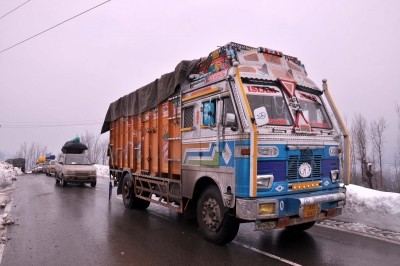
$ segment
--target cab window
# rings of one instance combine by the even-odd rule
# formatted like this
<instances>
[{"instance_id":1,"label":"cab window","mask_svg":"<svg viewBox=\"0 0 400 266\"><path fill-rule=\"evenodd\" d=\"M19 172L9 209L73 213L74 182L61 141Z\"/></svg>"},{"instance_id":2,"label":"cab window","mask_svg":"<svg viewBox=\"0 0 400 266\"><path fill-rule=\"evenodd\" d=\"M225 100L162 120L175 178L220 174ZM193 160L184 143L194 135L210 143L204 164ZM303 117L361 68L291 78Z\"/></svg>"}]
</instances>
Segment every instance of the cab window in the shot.
<instances>
[{"instance_id":1,"label":"cab window","mask_svg":"<svg viewBox=\"0 0 400 266\"><path fill-rule=\"evenodd\" d=\"M205 102L202 104L202 108L203 112L202 111L203 117L202 122L204 126L211 126L209 127L215 126L216 116L216 100L212 101Z\"/></svg>"}]
</instances>

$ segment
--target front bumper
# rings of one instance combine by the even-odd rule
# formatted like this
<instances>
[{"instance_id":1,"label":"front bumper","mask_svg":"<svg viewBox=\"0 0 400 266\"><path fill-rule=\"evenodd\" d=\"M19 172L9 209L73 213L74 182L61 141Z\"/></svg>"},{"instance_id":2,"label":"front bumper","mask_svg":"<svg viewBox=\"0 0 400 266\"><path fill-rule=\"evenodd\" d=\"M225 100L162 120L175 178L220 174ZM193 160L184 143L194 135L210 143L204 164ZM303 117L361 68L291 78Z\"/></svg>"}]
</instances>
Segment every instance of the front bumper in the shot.
<instances>
[{"instance_id":1,"label":"front bumper","mask_svg":"<svg viewBox=\"0 0 400 266\"><path fill-rule=\"evenodd\" d=\"M313 193L307 193L288 195L278 197L270 198L240 199L236 199L236 217L245 221L254 221L256 224L256 230L266 230L319 220L336 216L341 214L346 198L346 192L345 188L340 188L333 191L321 191ZM260 206L264 204L271 204L275 206L273 212L266 214L260 214ZM313 207L315 211L311 214L307 211L309 207Z\"/></svg>"},{"instance_id":2,"label":"front bumper","mask_svg":"<svg viewBox=\"0 0 400 266\"><path fill-rule=\"evenodd\" d=\"M77 183L82 183L95 182L97 178L97 176L84 176L68 175L64 175L64 178L66 182Z\"/></svg>"}]
</instances>

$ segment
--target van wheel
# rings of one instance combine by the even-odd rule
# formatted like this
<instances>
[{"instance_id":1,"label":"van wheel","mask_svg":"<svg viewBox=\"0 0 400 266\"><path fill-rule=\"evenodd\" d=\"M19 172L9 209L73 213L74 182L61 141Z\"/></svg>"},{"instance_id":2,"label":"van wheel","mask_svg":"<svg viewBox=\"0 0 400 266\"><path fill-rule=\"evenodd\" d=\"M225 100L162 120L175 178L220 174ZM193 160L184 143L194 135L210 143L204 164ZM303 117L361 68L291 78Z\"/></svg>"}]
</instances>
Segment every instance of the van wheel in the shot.
<instances>
[{"instance_id":1,"label":"van wheel","mask_svg":"<svg viewBox=\"0 0 400 266\"><path fill-rule=\"evenodd\" d=\"M136 197L133 191L133 181L132 177L128 174L125 174L123 177L122 190L122 194L123 202L126 208L131 209L137 209L142 210L147 209L150 204L150 202L137 198Z\"/></svg>"},{"instance_id":2,"label":"van wheel","mask_svg":"<svg viewBox=\"0 0 400 266\"><path fill-rule=\"evenodd\" d=\"M232 241L236 236L238 232L240 224L236 218L230 213L230 209L225 207L223 204L222 198L218 187L213 185L208 187L201 195L197 203L197 221L203 236L206 240L218 245L223 245Z\"/></svg>"},{"instance_id":3,"label":"van wheel","mask_svg":"<svg viewBox=\"0 0 400 266\"><path fill-rule=\"evenodd\" d=\"M91 187L96 187L96 182L97 181L93 182L90 183Z\"/></svg>"},{"instance_id":4,"label":"van wheel","mask_svg":"<svg viewBox=\"0 0 400 266\"><path fill-rule=\"evenodd\" d=\"M56 171L55 174L55 176L56 184L60 183L60 179L59 181Z\"/></svg>"},{"instance_id":5,"label":"van wheel","mask_svg":"<svg viewBox=\"0 0 400 266\"><path fill-rule=\"evenodd\" d=\"M61 176L61 180L60 183L62 187L66 187L67 186L67 182L65 181L64 176Z\"/></svg>"},{"instance_id":6,"label":"van wheel","mask_svg":"<svg viewBox=\"0 0 400 266\"><path fill-rule=\"evenodd\" d=\"M294 225L286 227L287 230L294 232L299 232L304 231L312 227L313 227L316 222L317 221L311 221L313 222L309 222L301 224Z\"/></svg>"}]
</instances>

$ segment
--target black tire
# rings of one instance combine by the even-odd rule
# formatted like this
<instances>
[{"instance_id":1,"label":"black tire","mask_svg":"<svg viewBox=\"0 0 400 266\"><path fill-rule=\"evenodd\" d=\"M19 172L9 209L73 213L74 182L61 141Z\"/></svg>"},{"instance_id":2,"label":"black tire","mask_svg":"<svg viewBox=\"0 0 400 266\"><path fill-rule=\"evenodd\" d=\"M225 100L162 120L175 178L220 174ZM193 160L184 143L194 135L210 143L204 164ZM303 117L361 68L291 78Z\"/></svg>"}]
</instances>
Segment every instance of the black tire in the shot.
<instances>
[{"instance_id":1,"label":"black tire","mask_svg":"<svg viewBox=\"0 0 400 266\"><path fill-rule=\"evenodd\" d=\"M232 241L236 236L238 232L240 224L236 218L230 213L230 209L224 206L220 192L217 186L209 186L201 195L197 203L197 221L203 236L206 240L217 245L223 245Z\"/></svg>"},{"instance_id":2,"label":"black tire","mask_svg":"<svg viewBox=\"0 0 400 266\"><path fill-rule=\"evenodd\" d=\"M286 227L287 230L294 232L301 232L306 230L312 227L313 227L316 222L317 221L311 221L313 222L309 222L301 224L294 225Z\"/></svg>"},{"instance_id":3,"label":"black tire","mask_svg":"<svg viewBox=\"0 0 400 266\"><path fill-rule=\"evenodd\" d=\"M96 187L97 182L95 181L90 183L91 187Z\"/></svg>"},{"instance_id":4,"label":"black tire","mask_svg":"<svg viewBox=\"0 0 400 266\"><path fill-rule=\"evenodd\" d=\"M122 191L122 195L124 206L129 209L134 209L143 210L148 208L150 204L150 202L135 197L135 195L133 191L133 181L132 177L128 174L125 174L123 177Z\"/></svg>"},{"instance_id":5,"label":"black tire","mask_svg":"<svg viewBox=\"0 0 400 266\"><path fill-rule=\"evenodd\" d=\"M56 184L60 183L60 181L57 176L57 174L55 171L55 176Z\"/></svg>"},{"instance_id":6,"label":"black tire","mask_svg":"<svg viewBox=\"0 0 400 266\"><path fill-rule=\"evenodd\" d=\"M62 174L60 183L62 187L66 187L67 186L67 182L65 180L63 175Z\"/></svg>"}]
</instances>

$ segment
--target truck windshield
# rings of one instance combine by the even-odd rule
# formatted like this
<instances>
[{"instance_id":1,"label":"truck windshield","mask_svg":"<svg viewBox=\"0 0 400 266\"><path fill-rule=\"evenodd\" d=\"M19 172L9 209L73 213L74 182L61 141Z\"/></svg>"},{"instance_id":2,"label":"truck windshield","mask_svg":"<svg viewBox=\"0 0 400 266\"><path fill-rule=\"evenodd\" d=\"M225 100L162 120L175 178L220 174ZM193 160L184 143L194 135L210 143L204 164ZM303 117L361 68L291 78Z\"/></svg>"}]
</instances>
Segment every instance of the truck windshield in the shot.
<instances>
[{"instance_id":1,"label":"truck windshield","mask_svg":"<svg viewBox=\"0 0 400 266\"><path fill-rule=\"evenodd\" d=\"M66 157L65 164L70 165L78 164L81 165L90 165L91 163L87 157L87 156L80 154L68 154Z\"/></svg>"},{"instance_id":2,"label":"truck windshield","mask_svg":"<svg viewBox=\"0 0 400 266\"><path fill-rule=\"evenodd\" d=\"M261 107L265 107L267 111L268 117L268 125L280 125L285 126L293 124L293 121L288 107L282 92L278 87L272 86L258 85L244 84L245 90L252 112L256 109Z\"/></svg>"},{"instance_id":3,"label":"truck windshield","mask_svg":"<svg viewBox=\"0 0 400 266\"><path fill-rule=\"evenodd\" d=\"M309 93L300 91L296 91L296 95L305 118L306 118L309 123L311 127L320 128L331 129L332 125L322 102L319 96Z\"/></svg>"}]
</instances>

